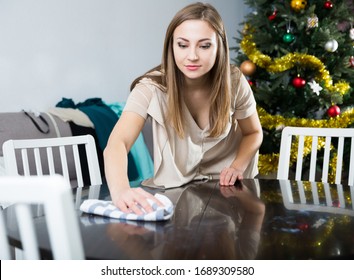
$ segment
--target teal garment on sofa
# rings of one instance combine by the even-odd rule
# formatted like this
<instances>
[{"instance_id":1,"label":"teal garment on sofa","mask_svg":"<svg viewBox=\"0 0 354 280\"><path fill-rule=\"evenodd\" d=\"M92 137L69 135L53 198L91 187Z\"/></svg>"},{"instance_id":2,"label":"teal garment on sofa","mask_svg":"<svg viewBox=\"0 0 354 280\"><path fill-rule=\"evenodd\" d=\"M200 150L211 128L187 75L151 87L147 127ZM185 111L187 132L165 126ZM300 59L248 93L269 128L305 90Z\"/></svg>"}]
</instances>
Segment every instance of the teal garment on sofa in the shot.
<instances>
[{"instance_id":1,"label":"teal garment on sofa","mask_svg":"<svg viewBox=\"0 0 354 280\"><path fill-rule=\"evenodd\" d=\"M108 139L113 128L118 120L118 115L107 105L103 102L101 98L91 98L79 103L75 104L72 99L62 98L62 100L56 104L56 107L67 108L71 108L78 109L87 115L94 125L97 138L100 149L103 151L107 145ZM135 182L140 179L140 173L138 169L136 164L136 160L130 152L128 155L128 177L131 182Z\"/></svg>"},{"instance_id":2,"label":"teal garment on sofa","mask_svg":"<svg viewBox=\"0 0 354 280\"><path fill-rule=\"evenodd\" d=\"M79 103L75 104L72 99L63 98L55 107L69 108L73 108L78 109L83 112L87 115L94 125L99 145L102 150L106 147L109 136L112 130L118 119L117 115L103 102L101 98L91 98Z\"/></svg>"},{"instance_id":3,"label":"teal garment on sofa","mask_svg":"<svg viewBox=\"0 0 354 280\"><path fill-rule=\"evenodd\" d=\"M131 149L130 152L135 162L138 173L139 174L137 180L130 181L131 186L135 186L140 185L141 181L153 177L154 173L154 167L152 158L147 147L142 133L140 133L137 139ZM117 114L118 118L120 117L125 105L125 102L108 104L107 105Z\"/></svg>"}]
</instances>

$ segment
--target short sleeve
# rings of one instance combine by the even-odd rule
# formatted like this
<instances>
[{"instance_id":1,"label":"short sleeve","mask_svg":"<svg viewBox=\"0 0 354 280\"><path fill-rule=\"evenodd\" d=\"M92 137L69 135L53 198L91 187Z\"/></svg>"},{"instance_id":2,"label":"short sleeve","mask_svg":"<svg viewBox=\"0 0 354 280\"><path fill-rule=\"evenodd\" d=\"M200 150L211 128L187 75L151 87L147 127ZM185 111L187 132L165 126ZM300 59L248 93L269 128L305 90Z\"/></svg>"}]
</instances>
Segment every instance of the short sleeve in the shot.
<instances>
[{"instance_id":1,"label":"short sleeve","mask_svg":"<svg viewBox=\"0 0 354 280\"><path fill-rule=\"evenodd\" d=\"M148 79L144 79L134 87L127 99L126 104L123 111L135 112L141 116L145 119L146 119L148 114L147 111L155 89L155 87L147 82Z\"/></svg>"},{"instance_id":2,"label":"short sleeve","mask_svg":"<svg viewBox=\"0 0 354 280\"><path fill-rule=\"evenodd\" d=\"M234 117L237 119L243 119L248 117L253 114L256 110L256 102L254 97L253 92L246 78L238 68L234 68L232 76L232 94L234 94L233 98L233 102L232 106L234 111Z\"/></svg>"}]
</instances>

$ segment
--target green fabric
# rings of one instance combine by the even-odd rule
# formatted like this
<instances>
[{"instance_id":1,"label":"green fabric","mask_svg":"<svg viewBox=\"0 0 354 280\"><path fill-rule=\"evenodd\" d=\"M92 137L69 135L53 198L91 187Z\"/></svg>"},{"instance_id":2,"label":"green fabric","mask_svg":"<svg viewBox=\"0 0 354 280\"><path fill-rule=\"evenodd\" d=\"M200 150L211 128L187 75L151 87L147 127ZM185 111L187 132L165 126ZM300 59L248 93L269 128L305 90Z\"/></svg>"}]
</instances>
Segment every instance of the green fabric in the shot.
<instances>
[{"instance_id":1,"label":"green fabric","mask_svg":"<svg viewBox=\"0 0 354 280\"><path fill-rule=\"evenodd\" d=\"M101 98L91 98L77 104L74 103L72 99L63 98L55 107L68 108L74 108L78 109L83 112L87 115L94 125L96 134L98 141L99 146L103 152L107 144L108 139L113 128L118 120L117 114L107 105L103 102ZM128 153L128 176L130 181L140 180L140 174L137 168L136 164L136 160L131 153Z\"/></svg>"},{"instance_id":2,"label":"green fabric","mask_svg":"<svg viewBox=\"0 0 354 280\"><path fill-rule=\"evenodd\" d=\"M70 99L63 98L62 101L57 104L56 107L70 108L74 108L78 109L86 114L92 122L94 124L99 145L102 150L106 147L109 136L114 126L118 120L117 114L116 114L103 102L101 98L91 98L79 103L75 105L75 103Z\"/></svg>"}]
</instances>

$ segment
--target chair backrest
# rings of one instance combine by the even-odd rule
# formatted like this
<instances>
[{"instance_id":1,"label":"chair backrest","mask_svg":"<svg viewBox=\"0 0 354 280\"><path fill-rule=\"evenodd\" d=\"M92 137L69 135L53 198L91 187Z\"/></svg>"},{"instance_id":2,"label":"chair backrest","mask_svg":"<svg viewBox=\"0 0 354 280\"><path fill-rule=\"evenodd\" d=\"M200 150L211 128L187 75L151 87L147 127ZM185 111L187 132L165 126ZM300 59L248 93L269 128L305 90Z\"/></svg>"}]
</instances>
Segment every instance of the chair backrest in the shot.
<instances>
[{"instance_id":1,"label":"chair backrest","mask_svg":"<svg viewBox=\"0 0 354 280\"><path fill-rule=\"evenodd\" d=\"M292 165L296 164L294 180L320 181L325 183L330 182L338 184L343 183L344 177L348 185L354 186L354 128L320 128L298 127L285 127L282 132L280 151L277 175L277 179L294 179L289 177L289 170ZM308 178L304 178L303 173L304 165L306 156L309 160L307 162L309 169ZM320 169L320 177L316 176ZM344 158L348 159L344 165Z\"/></svg>"},{"instance_id":2,"label":"chair backrest","mask_svg":"<svg viewBox=\"0 0 354 280\"><path fill-rule=\"evenodd\" d=\"M16 203L12 205L17 221L23 250L25 259L40 259L40 254L31 209L31 205L36 204L43 204L50 242L54 259L84 259L84 253L77 214L74 208L73 196L71 188L67 184L66 180L60 175L44 176L4 176L0 177L0 201L11 201ZM10 253L3 213L0 211L0 259L10 259Z\"/></svg>"},{"instance_id":3,"label":"chair backrest","mask_svg":"<svg viewBox=\"0 0 354 280\"><path fill-rule=\"evenodd\" d=\"M98 185L102 184L101 174L99 164L95 142L92 135L38 139L7 140L3 145L4 162L7 175L48 175L59 174L63 175L67 182L71 183L75 181L78 187L84 186L84 178L83 169L88 170L90 185Z\"/></svg>"}]
</instances>

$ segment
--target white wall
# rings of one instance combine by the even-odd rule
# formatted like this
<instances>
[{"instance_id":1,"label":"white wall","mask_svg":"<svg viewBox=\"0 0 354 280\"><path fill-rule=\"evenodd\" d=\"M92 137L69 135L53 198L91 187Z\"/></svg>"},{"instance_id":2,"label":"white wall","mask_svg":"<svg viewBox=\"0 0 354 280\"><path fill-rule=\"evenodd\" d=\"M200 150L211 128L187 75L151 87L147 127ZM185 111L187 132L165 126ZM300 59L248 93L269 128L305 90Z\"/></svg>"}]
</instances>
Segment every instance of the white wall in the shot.
<instances>
[{"instance_id":1,"label":"white wall","mask_svg":"<svg viewBox=\"0 0 354 280\"><path fill-rule=\"evenodd\" d=\"M0 0L0 112L18 111L22 109L45 110L53 106L64 97L71 98L77 103L92 97L100 97L107 103L124 101L129 93L129 86L133 79L147 70L160 63L162 47L166 28L175 13L184 6L195 1L181 0L131 0L127 1L115 0ZM234 39L247 11L242 0L209 0L217 8L224 20L228 34L230 47L236 44Z\"/></svg>"}]
</instances>

